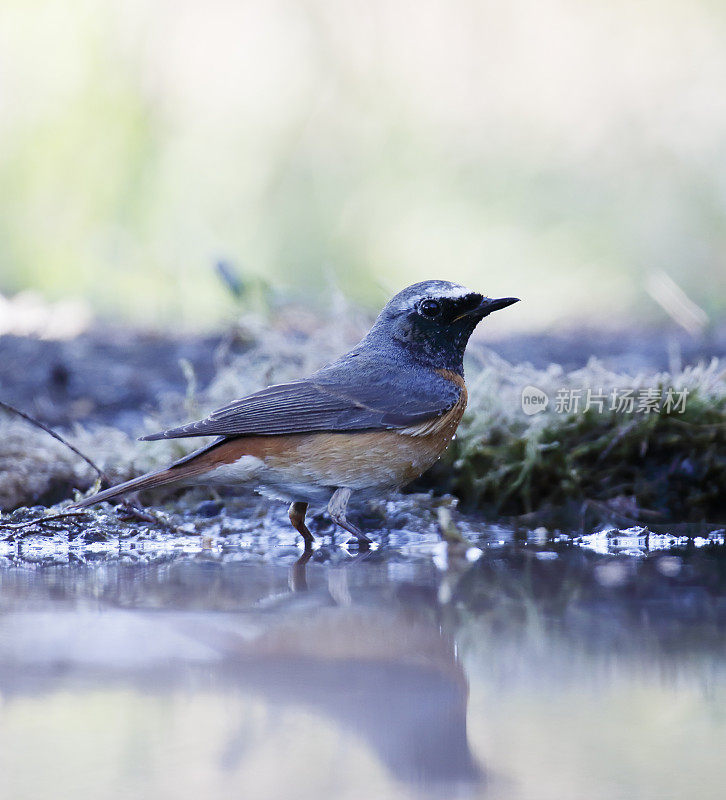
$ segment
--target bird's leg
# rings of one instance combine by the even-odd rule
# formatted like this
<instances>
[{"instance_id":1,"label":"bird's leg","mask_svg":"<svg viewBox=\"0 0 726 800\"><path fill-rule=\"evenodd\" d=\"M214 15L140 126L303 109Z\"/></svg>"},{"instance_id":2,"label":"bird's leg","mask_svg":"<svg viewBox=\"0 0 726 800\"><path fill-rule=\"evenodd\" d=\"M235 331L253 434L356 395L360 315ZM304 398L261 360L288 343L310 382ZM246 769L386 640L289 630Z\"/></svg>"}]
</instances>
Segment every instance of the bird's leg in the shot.
<instances>
[{"instance_id":1,"label":"bird's leg","mask_svg":"<svg viewBox=\"0 0 726 800\"><path fill-rule=\"evenodd\" d=\"M361 549L366 549L370 546L371 541L361 530L347 519L347 507L351 494L351 489L346 487L339 487L334 493L328 505L328 512L333 522L346 530L355 536Z\"/></svg>"},{"instance_id":2,"label":"bird's leg","mask_svg":"<svg viewBox=\"0 0 726 800\"><path fill-rule=\"evenodd\" d=\"M300 501L291 503L289 510L289 518L291 523L304 539L305 550L311 549L314 538L312 534L307 527L305 523L305 519L308 506L308 503Z\"/></svg>"}]
</instances>

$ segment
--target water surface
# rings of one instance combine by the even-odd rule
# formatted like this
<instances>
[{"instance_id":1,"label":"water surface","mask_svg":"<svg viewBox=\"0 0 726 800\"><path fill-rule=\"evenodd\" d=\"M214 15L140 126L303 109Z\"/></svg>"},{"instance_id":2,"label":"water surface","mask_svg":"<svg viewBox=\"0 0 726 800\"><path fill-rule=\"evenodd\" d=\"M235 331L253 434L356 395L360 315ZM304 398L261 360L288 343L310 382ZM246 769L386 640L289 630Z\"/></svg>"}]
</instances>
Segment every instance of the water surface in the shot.
<instances>
[{"instance_id":1,"label":"water surface","mask_svg":"<svg viewBox=\"0 0 726 800\"><path fill-rule=\"evenodd\" d=\"M351 798L466 797L507 799L722 798L726 771L722 751L726 733L726 568L722 532L658 539L640 531L600 532L580 541L463 522L464 540L445 544L432 529L392 534L372 553L358 554L326 539L307 561L285 528L257 520L261 530L235 534L141 537L80 542L58 534L2 544L0 578L0 798L139 798Z\"/></svg>"}]
</instances>

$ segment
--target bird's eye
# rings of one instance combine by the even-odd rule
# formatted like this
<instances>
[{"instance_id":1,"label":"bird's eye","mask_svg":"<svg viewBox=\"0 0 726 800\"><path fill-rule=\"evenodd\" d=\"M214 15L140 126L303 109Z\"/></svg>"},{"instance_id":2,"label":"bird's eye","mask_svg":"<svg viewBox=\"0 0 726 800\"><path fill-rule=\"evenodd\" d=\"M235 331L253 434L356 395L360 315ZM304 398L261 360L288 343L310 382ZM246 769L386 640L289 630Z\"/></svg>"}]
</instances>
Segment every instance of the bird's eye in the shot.
<instances>
[{"instance_id":1,"label":"bird's eye","mask_svg":"<svg viewBox=\"0 0 726 800\"><path fill-rule=\"evenodd\" d=\"M439 302L431 299L427 299L422 301L419 305L419 310L422 315L429 318L434 318L441 312L441 306Z\"/></svg>"}]
</instances>

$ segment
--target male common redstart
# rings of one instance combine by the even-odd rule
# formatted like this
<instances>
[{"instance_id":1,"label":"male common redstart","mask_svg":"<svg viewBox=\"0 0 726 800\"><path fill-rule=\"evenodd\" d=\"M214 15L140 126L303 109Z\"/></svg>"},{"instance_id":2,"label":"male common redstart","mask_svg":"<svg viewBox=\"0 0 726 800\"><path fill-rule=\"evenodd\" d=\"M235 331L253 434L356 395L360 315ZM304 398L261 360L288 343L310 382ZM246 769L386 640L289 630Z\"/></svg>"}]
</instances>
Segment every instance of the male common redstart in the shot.
<instances>
[{"instance_id":1,"label":"male common redstart","mask_svg":"<svg viewBox=\"0 0 726 800\"><path fill-rule=\"evenodd\" d=\"M313 538L304 521L309 503L326 503L331 519L356 537L363 548L370 540L345 515L352 492L369 496L405 485L422 474L443 454L457 429L468 400L463 374L463 355L473 329L486 315L517 302L517 298L490 299L451 282L432 280L411 285L391 299L361 342L350 352L303 380L272 386L216 410L203 420L142 437L147 440L216 435L218 439L167 467L102 491L76 504L76 509L135 491L172 483L249 484L263 495L291 502L288 516L309 547Z\"/></svg>"}]
</instances>

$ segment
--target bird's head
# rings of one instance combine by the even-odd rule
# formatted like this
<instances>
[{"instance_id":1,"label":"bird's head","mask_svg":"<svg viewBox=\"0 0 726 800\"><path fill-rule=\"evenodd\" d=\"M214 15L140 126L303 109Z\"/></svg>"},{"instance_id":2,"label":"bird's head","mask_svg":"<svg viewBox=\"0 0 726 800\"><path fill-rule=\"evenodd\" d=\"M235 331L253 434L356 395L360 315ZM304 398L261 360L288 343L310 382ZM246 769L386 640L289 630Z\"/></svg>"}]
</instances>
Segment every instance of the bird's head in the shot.
<instances>
[{"instance_id":1,"label":"bird's head","mask_svg":"<svg viewBox=\"0 0 726 800\"><path fill-rule=\"evenodd\" d=\"M412 357L435 368L448 369L461 373L464 352L470 337L478 323L491 313L518 302L518 298L506 298L492 299L454 283L438 280L430 280L412 285L395 295L380 313L369 336L379 342L388 339L405 348Z\"/></svg>"}]
</instances>

